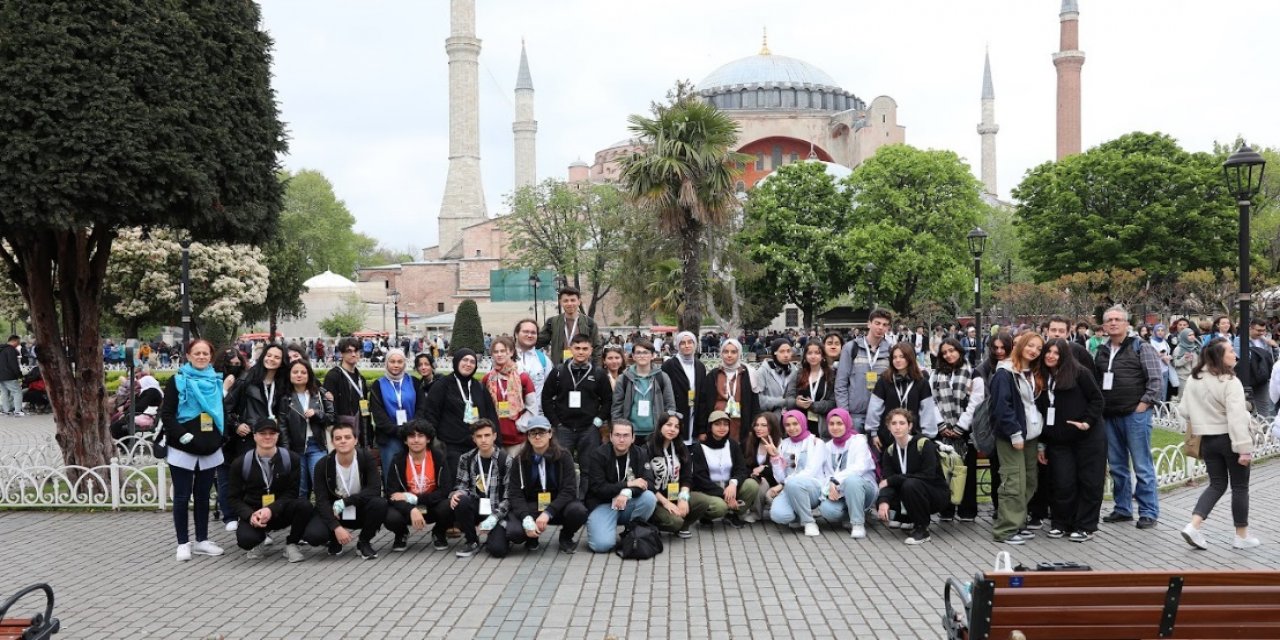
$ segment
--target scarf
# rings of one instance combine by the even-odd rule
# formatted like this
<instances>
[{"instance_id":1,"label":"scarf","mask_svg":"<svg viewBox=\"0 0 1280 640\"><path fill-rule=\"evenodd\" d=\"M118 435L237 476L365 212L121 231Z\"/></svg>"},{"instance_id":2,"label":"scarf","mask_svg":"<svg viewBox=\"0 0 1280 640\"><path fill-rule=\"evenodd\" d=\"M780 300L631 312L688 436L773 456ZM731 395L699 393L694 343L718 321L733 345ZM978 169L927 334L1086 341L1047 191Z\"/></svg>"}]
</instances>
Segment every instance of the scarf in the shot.
<instances>
[{"instance_id":1,"label":"scarf","mask_svg":"<svg viewBox=\"0 0 1280 640\"><path fill-rule=\"evenodd\" d=\"M971 368L966 364L950 373L944 373L936 369L930 379L933 399L944 424L951 425L958 425L960 417L966 409L969 386L974 374Z\"/></svg>"},{"instance_id":2,"label":"scarf","mask_svg":"<svg viewBox=\"0 0 1280 640\"><path fill-rule=\"evenodd\" d=\"M708 429L705 440L700 445L710 449L717 450L724 448L729 440L728 434L723 438L718 438Z\"/></svg>"},{"instance_id":3,"label":"scarf","mask_svg":"<svg viewBox=\"0 0 1280 640\"><path fill-rule=\"evenodd\" d=\"M793 418L797 420L801 427L800 435L795 436L787 436L791 441L798 444L802 442L812 435L808 429L808 423L805 414L795 409L783 412L782 416L784 425L787 418Z\"/></svg>"},{"instance_id":4,"label":"scarf","mask_svg":"<svg viewBox=\"0 0 1280 640\"><path fill-rule=\"evenodd\" d=\"M1166 341L1166 339L1158 334L1159 332L1165 329L1165 325L1161 324L1156 324L1152 331L1151 340L1154 342L1158 342L1162 343Z\"/></svg>"},{"instance_id":5,"label":"scarf","mask_svg":"<svg viewBox=\"0 0 1280 640\"><path fill-rule=\"evenodd\" d=\"M853 422L848 411L842 408L837 407L828 412L827 417L828 425L832 416L841 418L846 427L845 432L842 436L834 438L830 441L840 447L845 446L846 442L856 434Z\"/></svg>"},{"instance_id":6,"label":"scarf","mask_svg":"<svg viewBox=\"0 0 1280 640\"><path fill-rule=\"evenodd\" d=\"M698 342L696 337L692 332L686 331L680 331L675 338L675 344L677 348L678 357L683 364L687 366L693 366L696 360L696 349ZM686 356L679 352L679 344L686 338L693 340L695 345L695 353Z\"/></svg>"},{"instance_id":7,"label":"scarf","mask_svg":"<svg viewBox=\"0 0 1280 640\"><path fill-rule=\"evenodd\" d=\"M1178 347L1182 348L1185 353L1198 353L1200 348L1200 342L1195 339L1194 331L1189 328L1183 328L1178 335Z\"/></svg>"},{"instance_id":8,"label":"scarf","mask_svg":"<svg viewBox=\"0 0 1280 640\"><path fill-rule=\"evenodd\" d=\"M500 368L495 366L484 378L488 392L496 403L504 400L502 393L502 386L506 386L507 394L505 400L508 404L512 416L519 416L524 410L523 388L518 368L514 361L509 361L505 367ZM505 385L499 385L500 381L505 381Z\"/></svg>"},{"instance_id":9,"label":"scarf","mask_svg":"<svg viewBox=\"0 0 1280 640\"><path fill-rule=\"evenodd\" d=\"M212 417L215 427L221 435L224 429L222 376L211 367L197 369L189 363L184 363L175 377L175 387L178 392L178 408L177 417L180 422L186 422L197 418L203 413L207 413Z\"/></svg>"}]
</instances>

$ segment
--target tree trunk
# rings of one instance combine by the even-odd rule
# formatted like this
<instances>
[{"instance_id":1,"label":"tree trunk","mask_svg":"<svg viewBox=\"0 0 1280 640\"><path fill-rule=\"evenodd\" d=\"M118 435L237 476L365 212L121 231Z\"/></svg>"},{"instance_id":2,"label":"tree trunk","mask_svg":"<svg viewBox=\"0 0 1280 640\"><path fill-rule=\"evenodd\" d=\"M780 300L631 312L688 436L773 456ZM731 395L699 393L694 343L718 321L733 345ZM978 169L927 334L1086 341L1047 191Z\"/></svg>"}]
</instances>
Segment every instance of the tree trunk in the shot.
<instances>
[{"instance_id":1,"label":"tree trunk","mask_svg":"<svg viewBox=\"0 0 1280 640\"><path fill-rule=\"evenodd\" d=\"M279 315L278 310L272 309L269 314L269 322L268 343L275 343ZM395 322L399 323L399 318L397 317Z\"/></svg>"},{"instance_id":2,"label":"tree trunk","mask_svg":"<svg viewBox=\"0 0 1280 640\"><path fill-rule=\"evenodd\" d=\"M686 225L681 232L680 258L682 263L683 309L679 316L679 329L699 335L704 306L705 277L702 264L702 237L703 225L686 212Z\"/></svg>"},{"instance_id":3,"label":"tree trunk","mask_svg":"<svg viewBox=\"0 0 1280 640\"><path fill-rule=\"evenodd\" d=\"M125 331L125 339L131 338L135 339L139 337L139 329L141 322L140 318L130 318L125 321L124 331Z\"/></svg>"}]
</instances>

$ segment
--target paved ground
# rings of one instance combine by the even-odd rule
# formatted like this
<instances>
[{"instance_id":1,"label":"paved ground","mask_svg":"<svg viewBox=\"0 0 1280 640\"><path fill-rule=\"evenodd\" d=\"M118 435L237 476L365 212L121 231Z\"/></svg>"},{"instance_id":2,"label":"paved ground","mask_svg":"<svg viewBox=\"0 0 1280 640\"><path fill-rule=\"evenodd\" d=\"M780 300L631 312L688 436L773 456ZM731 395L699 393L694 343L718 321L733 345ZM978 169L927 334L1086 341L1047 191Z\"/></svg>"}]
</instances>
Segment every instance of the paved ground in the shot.
<instances>
[{"instance_id":1,"label":"paved ground","mask_svg":"<svg viewBox=\"0 0 1280 640\"><path fill-rule=\"evenodd\" d=\"M668 539L666 552L651 561L623 561L613 555L591 555L582 543L576 556L559 555L550 532L537 553L516 549L508 559L456 559L452 552L432 552L427 539L412 538L409 552L392 555L386 531L374 541L382 557L366 562L349 553L334 559L310 549L305 562L290 566L277 555L251 562L234 548L232 535L215 526L212 538L230 551L227 556L175 563L171 516L167 513L0 512L0 596L31 582L47 581L54 587L64 631L58 638L138 637L197 638L219 633L228 638L370 637L495 638L941 638L942 587L946 576L968 576L990 565L997 551L1010 550L1016 562L1074 560L1102 569L1239 568L1280 569L1280 505L1269 498L1280 489L1280 463L1262 463L1254 473L1252 525L1265 545L1246 552L1230 549L1229 506L1224 501L1207 527L1212 550L1192 552L1178 535L1201 488L1182 489L1162 495L1162 523L1155 531L1137 531L1133 526L1106 525L1092 543L1080 544L1040 537L1028 546L1010 547L989 541L989 520L935 526L932 541L918 548L901 544L903 533L876 526L865 541L851 541L844 530L827 529L815 540L772 525L756 524L742 530L699 528L691 540ZM0 418L0 442L51 429L40 418L20 424Z\"/></svg>"}]
</instances>

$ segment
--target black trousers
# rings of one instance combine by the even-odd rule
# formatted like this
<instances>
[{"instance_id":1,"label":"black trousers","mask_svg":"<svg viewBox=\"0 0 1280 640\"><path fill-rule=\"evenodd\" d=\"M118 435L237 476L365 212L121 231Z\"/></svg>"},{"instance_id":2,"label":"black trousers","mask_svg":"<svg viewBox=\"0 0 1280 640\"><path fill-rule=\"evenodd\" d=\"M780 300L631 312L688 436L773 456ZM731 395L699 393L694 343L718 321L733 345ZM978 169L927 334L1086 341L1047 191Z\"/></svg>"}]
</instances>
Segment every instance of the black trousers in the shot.
<instances>
[{"instance_id":1,"label":"black trousers","mask_svg":"<svg viewBox=\"0 0 1280 640\"><path fill-rule=\"evenodd\" d=\"M1248 527L1249 496L1248 491L1250 467L1238 463L1239 454L1232 452L1229 434L1203 436L1201 440L1201 454L1209 475L1209 485L1198 499L1193 513L1206 519L1213 508L1226 491L1229 481L1231 492L1231 504L1234 527Z\"/></svg>"},{"instance_id":2,"label":"black trousers","mask_svg":"<svg viewBox=\"0 0 1280 640\"><path fill-rule=\"evenodd\" d=\"M314 510L312 504L300 498L282 498L275 501L272 517L265 528L254 527L248 519L240 519L236 533L237 544L241 549L250 550L262 544L269 532L290 528L285 544L297 544L304 539L310 544L318 546L327 542L327 532L322 529L319 533L308 527L313 518Z\"/></svg>"},{"instance_id":3,"label":"black trousers","mask_svg":"<svg viewBox=\"0 0 1280 640\"><path fill-rule=\"evenodd\" d=\"M958 516L962 518L976 518L977 512L977 448L970 443L966 450L964 458L967 474L962 500L959 505L947 504L940 512L940 516L948 518Z\"/></svg>"},{"instance_id":4,"label":"black trousers","mask_svg":"<svg viewBox=\"0 0 1280 640\"><path fill-rule=\"evenodd\" d=\"M915 529L927 529L930 523L932 514L940 512L950 501L945 489L930 484L917 478L906 478L897 490L893 500L889 500L889 508L898 512L898 521L910 522ZM907 511L905 521L902 515L902 508L905 505Z\"/></svg>"},{"instance_id":5,"label":"black trousers","mask_svg":"<svg viewBox=\"0 0 1280 640\"><path fill-rule=\"evenodd\" d=\"M444 443L446 456L445 465L445 473L444 478L452 480L457 478L457 470L460 459L463 454L475 448L473 443L469 441L464 444L458 444Z\"/></svg>"},{"instance_id":6,"label":"black trousers","mask_svg":"<svg viewBox=\"0 0 1280 640\"><path fill-rule=\"evenodd\" d=\"M351 520L338 520L341 526L349 530L359 530L359 541L369 542L374 538L379 530L384 526L390 529L388 522L389 511L388 502L385 498L377 497L366 501L363 506L357 507L356 518ZM308 526L306 539L311 543L312 536L324 534L324 544L336 540L336 536L318 514L313 519L312 524Z\"/></svg>"},{"instance_id":7,"label":"black trousers","mask_svg":"<svg viewBox=\"0 0 1280 640\"><path fill-rule=\"evenodd\" d=\"M524 532L522 521L513 514L508 514L505 525L501 524L491 531L486 542L486 548L491 556L501 558L506 556L509 551L511 544L531 540ZM584 504L579 501L572 501L565 510L549 520L549 525L561 525L560 542L571 542L576 534L586 523L588 512ZM541 512L532 514L535 519L541 515Z\"/></svg>"},{"instance_id":8,"label":"black trousers","mask_svg":"<svg viewBox=\"0 0 1280 640\"><path fill-rule=\"evenodd\" d=\"M393 501L386 512L386 528L398 537L409 535L411 519L411 511L416 508L403 501ZM436 537L444 537L448 528L454 526L454 513L449 507L447 500L442 500L434 507L429 509L424 515L426 522L433 524L432 535Z\"/></svg>"},{"instance_id":9,"label":"black trousers","mask_svg":"<svg viewBox=\"0 0 1280 640\"><path fill-rule=\"evenodd\" d=\"M1048 443L1046 455L1053 486L1052 526L1063 531L1078 531L1092 533L1097 530L1106 476L1107 452L1107 440L1105 428L1095 427L1087 431L1081 439L1066 444Z\"/></svg>"},{"instance_id":10,"label":"black trousers","mask_svg":"<svg viewBox=\"0 0 1280 640\"><path fill-rule=\"evenodd\" d=\"M479 514L479 503L480 497L468 493L461 496L457 506L450 514L453 526L462 531L465 541L478 543L477 525L489 516ZM506 524L500 521L494 528L495 532ZM448 509L447 501L444 505Z\"/></svg>"},{"instance_id":11,"label":"black trousers","mask_svg":"<svg viewBox=\"0 0 1280 640\"><path fill-rule=\"evenodd\" d=\"M1030 518L1050 519L1054 497L1052 474L1047 465L1037 464L1037 489L1028 502L1028 514Z\"/></svg>"},{"instance_id":12,"label":"black trousers","mask_svg":"<svg viewBox=\"0 0 1280 640\"><path fill-rule=\"evenodd\" d=\"M588 453L601 445L600 431L592 425L583 428L555 427L555 438L562 447L572 452L575 460L580 465L584 463L584 458Z\"/></svg>"}]
</instances>

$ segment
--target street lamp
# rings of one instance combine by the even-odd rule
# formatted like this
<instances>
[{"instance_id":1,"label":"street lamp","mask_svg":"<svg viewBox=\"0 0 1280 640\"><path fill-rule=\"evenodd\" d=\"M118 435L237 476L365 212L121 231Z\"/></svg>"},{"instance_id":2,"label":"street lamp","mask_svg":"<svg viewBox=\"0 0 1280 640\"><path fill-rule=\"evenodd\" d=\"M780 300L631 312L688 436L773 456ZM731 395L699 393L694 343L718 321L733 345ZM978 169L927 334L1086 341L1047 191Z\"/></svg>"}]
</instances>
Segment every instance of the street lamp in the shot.
<instances>
[{"instance_id":1,"label":"street lamp","mask_svg":"<svg viewBox=\"0 0 1280 640\"><path fill-rule=\"evenodd\" d=\"M541 283L541 280L536 272L531 272L528 281L532 288L535 325L540 325L538 317L538 287Z\"/></svg>"},{"instance_id":2,"label":"street lamp","mask_svg":"<svg viewBox=\"0 0 1280 640\"><path fill-rule=\"evenodd\" d=\"M185 354L190 341L191 317L189 287L189 249L192 241L188 235L179 240L181 251L181 318L183 334L182 345L182 353Z\"/></svg>"},{"instance_id":3,"label":"street lamp","mask_svg":"<svg viewBox=\"0 0 1280 640\"><path fill-rule=\"evenodd\" d=\"M1251 342L1248 337L1250 320L1251 286L1249 275L1250 256L1249 251L1250 243L1249 220L1251 200L1260 190L1265 166L1265 159L1245 143L1223 163L1224 175L1229 192L1236 198L1239 214L1239 282L1240 334L1239 364L1237 368L1244 388L1246 400L1252 400L1252 389L1249 362Z\"/></svg>"},{"instance_id":4,"label":"street lamp","mask_svg":"<svg viewBox=\"0 0 1280 640\"><path fill-rule=\"evenodd\" d=\"M398 335L399 316L398 311L398 303L400 295L397 290L391 290L388 294L393 303L393 338L392 343L393 347L399 344Z\"/></svg>"},{"instance_id":5,"label":"street lamp","mask_svg":"<svg viewBox=\"0 0 1280 640\"><path fill-rule=\"evenodd\" d=\"M982 312L980 283L981 269L981 256L985 248L985 243L989 234L979 227L976 227L967 234L969 249L974 258L974 284L975 306L975 324L980 340L982 339Z\"/></svg>"},{"instance_id":6,"label":"street lamp","mask_svg":"<svg viewBox=\"0 0 1280 640\"><path fill-rule=\"evenodd\" d=\"M875 305L874 300L875 278L876 266L873 262L869 262L864 265L864 270L866 277L866 281L868 288L868 314L873 310ZM869 324L870 318L868 315L868 322Z\"/></svg>"}]
</instances>

